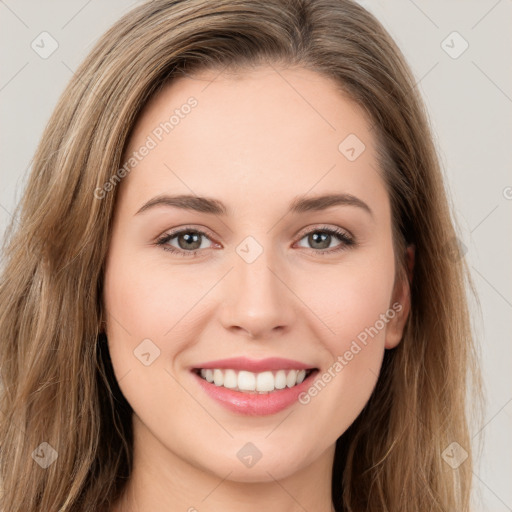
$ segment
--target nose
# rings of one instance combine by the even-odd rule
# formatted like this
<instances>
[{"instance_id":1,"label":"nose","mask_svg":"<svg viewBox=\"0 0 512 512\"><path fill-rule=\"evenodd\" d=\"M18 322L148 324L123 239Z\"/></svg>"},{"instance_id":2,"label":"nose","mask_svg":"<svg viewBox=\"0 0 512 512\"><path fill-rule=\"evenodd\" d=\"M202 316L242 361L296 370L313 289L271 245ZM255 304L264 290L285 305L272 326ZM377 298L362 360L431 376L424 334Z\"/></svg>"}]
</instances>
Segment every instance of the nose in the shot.
<instances>
[{"instance_id":1,"label":"nose","mask_svg":"<svg viewBox=\"0 0 512 512\"><path fill-rule=\"evenodd\" d=\"M279 332L283 333L289 329L294 319L294 295L287 285L286 272L282 271L275 260L269 257L270 250L265 250L256 260L250 263L235 254L234 267L227 278L223 292L224 299L221 308L221 322L225 328L237 334L243 331L252 339L266 339Z\"/></svg>"}]
</instances>

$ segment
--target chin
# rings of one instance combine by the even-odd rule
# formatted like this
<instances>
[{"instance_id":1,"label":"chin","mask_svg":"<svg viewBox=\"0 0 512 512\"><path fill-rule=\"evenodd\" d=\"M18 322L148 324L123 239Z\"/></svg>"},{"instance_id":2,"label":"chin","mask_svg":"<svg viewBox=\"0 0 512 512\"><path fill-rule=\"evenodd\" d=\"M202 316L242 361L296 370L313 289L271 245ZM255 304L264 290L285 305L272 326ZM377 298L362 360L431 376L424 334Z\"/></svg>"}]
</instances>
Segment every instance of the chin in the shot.
<instances>
[{"instance_id":1,"label":"chin","mask_svg":"<svg viewBox=\"0 0 512 512\"><path fill-rule=\"evenodd\" d=\"M307 465L307 461L303 458L305 452L304 447L300 446L300 453L283 453L282 447L276 446L270 446L268 440L265 447L263 442L259 444L262 450L258 450L253 446L248 443L242 446L242 449L236 449L237 453L234 457L226 458L219 464L205 468L210 472L221 478L236 482L257 483L271 482L275 480L285 479L301 469Z\"/></svg>"}]
</instances>

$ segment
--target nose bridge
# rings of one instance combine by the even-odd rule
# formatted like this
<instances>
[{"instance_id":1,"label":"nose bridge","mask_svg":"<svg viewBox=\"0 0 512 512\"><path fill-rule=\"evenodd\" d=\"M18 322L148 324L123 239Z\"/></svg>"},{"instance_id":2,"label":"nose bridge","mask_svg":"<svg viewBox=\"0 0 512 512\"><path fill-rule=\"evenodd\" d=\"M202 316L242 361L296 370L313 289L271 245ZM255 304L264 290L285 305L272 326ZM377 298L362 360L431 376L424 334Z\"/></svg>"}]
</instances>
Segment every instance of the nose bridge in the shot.
<instances>
[{"instance_id":1,"label":"nose bridge","mask_svg":"<svg viewBox=\"0 0 512 512\"><path fill-rule=\"evenodd\" d=\"M275 253L267 239L262 243L258 242L254 237L250 236L245 239L237 246L236 250L238 261L235 259L235 277L239 282L237 285L237 296L239 300L243 300L248 304L254 303L259 309L265 304L271 305L276 299L276 295L283 291L277 289L282 285L271 270L275 265Z\"/></svg>"},{"instance_id":2,"label":"nose bridge","mask_svg":"<svg viewBox=\"0 0 512 512\"><path fill-rule=\"evenodd\" d=\"M235 248L234 267L230 277L226 300L227 316L224 317L225 327L237 326L246 330L254 336L259 336L278 327L284 327L290 324L292 311L290 302L291 296L284 283L284 276L279 276L278 263L275 254L271 247L266 247L253 237L247 237ZM266 246L271 242L265 242Z\"/></svg>"},{"instance_id":3,"label":"nose bridge","mask_svg":"<svg viewBox=\"0 0 512 512\"><path fill-rule=\"evenodd\" d=\"M275 298L277 283L277 279L275 275L271 270L274 266L275 259L272 254L272 249L263 250L260 254L256 254L256 248L251 246L247 254L240 255L241 250L237 252L239 259L235 264L235 269L236 279L240 282L237 284L238 290L237 294L240 298L247 297L257 300L262 299L267 303L271 302ZM246 260L245 256L249 257Z\"/></svg>"}]
</instances>

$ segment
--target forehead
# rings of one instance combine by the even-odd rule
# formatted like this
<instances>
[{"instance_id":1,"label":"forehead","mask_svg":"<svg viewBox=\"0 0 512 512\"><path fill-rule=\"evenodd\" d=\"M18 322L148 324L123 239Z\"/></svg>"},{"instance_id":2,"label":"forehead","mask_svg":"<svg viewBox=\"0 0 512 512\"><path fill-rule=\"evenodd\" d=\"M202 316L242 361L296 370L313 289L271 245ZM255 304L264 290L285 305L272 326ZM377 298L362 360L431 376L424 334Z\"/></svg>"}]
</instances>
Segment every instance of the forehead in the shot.
<instances>
[{"instance_id":1,"label":"forehead","mask_svg":"<svg viewBox=\"0 0 512 512\"><path fill-rule=\"evenodd\" d=\"M151 148L135 165L121 186L140 197L163 192L197 193L211 196L229 193L242 198L269 199L268 190L303 194L310 190L317 193L335 188L345 192L367 196L383 185L378 168L374 136L364 111L344 94L335 82L310 70L263 67L235 74L211 71L176 79L156 94L146 106L138 120L128 145L124 160L128 160L145 145Z\"/></svg>"}]
</instances>

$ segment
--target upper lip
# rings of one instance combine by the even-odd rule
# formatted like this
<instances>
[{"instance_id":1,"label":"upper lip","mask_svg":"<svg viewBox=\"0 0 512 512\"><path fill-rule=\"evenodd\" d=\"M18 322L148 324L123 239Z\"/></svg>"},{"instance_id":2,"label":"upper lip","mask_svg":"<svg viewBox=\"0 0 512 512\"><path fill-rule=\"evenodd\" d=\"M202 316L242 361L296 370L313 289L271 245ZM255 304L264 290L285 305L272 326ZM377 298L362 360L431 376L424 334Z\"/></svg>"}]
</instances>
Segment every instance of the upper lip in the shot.
<instances>
[{"instance_id":1,"label":"upper lip","mask_svg":"<svg viewBox=\"0 0 512 512\"><path fill-rule=\"evenodd\" d=\"M193 369L230 369L251 371L255 373L274 370L303 369L314 369L314 366L310 365L294 360L275 357L257 360L244 357L237 357L235 358L231 358L205 362L194 366Z\"/></svg>"}]
</instances>

